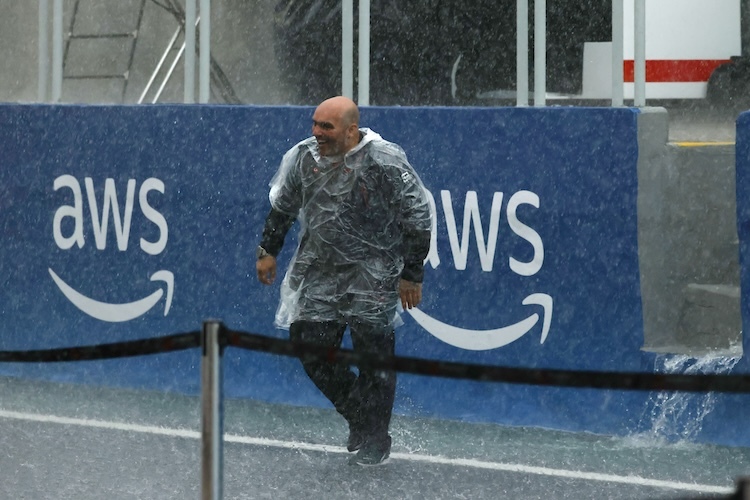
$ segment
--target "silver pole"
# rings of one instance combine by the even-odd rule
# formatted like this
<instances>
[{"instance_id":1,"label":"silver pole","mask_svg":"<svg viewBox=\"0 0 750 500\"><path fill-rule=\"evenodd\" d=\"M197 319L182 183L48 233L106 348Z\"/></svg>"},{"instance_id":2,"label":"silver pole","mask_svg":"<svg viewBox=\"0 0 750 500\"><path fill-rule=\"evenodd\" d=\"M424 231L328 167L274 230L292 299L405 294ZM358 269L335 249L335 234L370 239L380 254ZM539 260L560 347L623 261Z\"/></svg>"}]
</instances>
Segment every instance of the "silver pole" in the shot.
<instances>
[{"instance_id":1,"label":"silver pole","mask_svg":"<svg viewBox=\"0 0 750 500\"><path fill-rule=\"evenodd\" d=\"M611 106L616 107L623 106L624 100L623 68L624 54L624 11L623 0L612 0L612 101Z\"/></svg>"},{"instance_id":2,"label":"silver pole","mask_svg":"<svg viewBox=\"0 0 750 500\"><path fill-rule=\"evenodd\" d=\"M358 86L358 102L360 106L369 106L370 88L370 0L360 0L359 5L359 42L358 73L359 77Z\"/></svg>"},{"instance_id":3,"label":"silver pole","mask_svg":"<svg viewBox=\"0 0 750 500\"><path fill-rule=\"evenodd\" d=\"M529 53L528 4L528 0L517 0L517 63L516 70L517 74L516 83L516 102L517 106L528 106L529 102L529 62L528 64Z\"/></svg>"},{"instance_id":4,"label":"silver pole","mask_svg":"<svg viewBox=\"0 0 750 500\"><path fill-rule=\"evenodd\" d=\"M221 323L214 321L207 321L203 323L202 336L201 383L202 414L201 425L202 465L201 482L202 500L220 500L222 496L223 429L222 396L222 383L221 348L219 344L219 335L221 328Z\"/></svg>"},{"instance_id":5,"label":"silver pole","mask_svg":"<svg viewBox=\"0 0 750 500\"><path fill-rule=\"evenodd\" d=\"M534 103L534 107L542 107L546 105L546 0L534 0L534 5L535 9L534 16Z\"/></svg>"},{"instance_id":6,"label":"silver pole","mask_svg":"<svg viewBox=\"0 0 750 500\"><path fill-rule=\"evenodd\" d=\"M39 0L38 31L38 95L37 100L40 102L46 102L47 98L49 71L49 0Z\"/></svg>"},{"instance_id":7,"label":"silver pole","mask_svg":"<svg viewBox=\"0 0 750 500\"><path fill-rule=\"evenodd\" d=\"M210 67L211 49L210 45L211 29L211 19L210 14L211 4L210 0L200 0L200 50L199 54L200 58L199 65L199 103L208 103L210 95Z\"/></svg>"},{"instance_id":8,"label":"silver pole","mask_svg":"<svg viewBox=\"0 0 750 500\"><path fill-rule=\"evenodd\" d=\"M184 75L184 104L195 103L195 54L196 32L195 28L196 22L196 0L186 0L185 9L185 17L184 32L185 44Z\"/></svg>"},{"instance_id":9,"label":"silver pole","mask_svg":"<svg viewBox=\"0 0 750 500\"><path fill-rule=\"evenodd\" d=\"M51 101L55 103L60 102L62 91L63 69L63 0L54 0L53 9L53 31L52 50L53 54L52 61L52 88Z\"/></svg>"},{"instance_id":10,"label":"silver pole","mask_svg":"<svg viewBox=\"0 0 750 500\"><path fill-rule=\"evenodd\" d=\"M353 34L354 11L353 6L353 0L342 0L342 95L353 100L353 47L354 43Z\"/></svg>"},{"instance_id":11,"label":"silver pole","mask_svg":"<svg viewBox=\"0 0 750 500\"><path fill-rule=\"evenodd\" d=\"M646 13L645 0L635 0L634 9L635 36L634 41L634 105L637 107L642 107L646 105L646 38L645 33Z\"/></svg>"}]
</instances>

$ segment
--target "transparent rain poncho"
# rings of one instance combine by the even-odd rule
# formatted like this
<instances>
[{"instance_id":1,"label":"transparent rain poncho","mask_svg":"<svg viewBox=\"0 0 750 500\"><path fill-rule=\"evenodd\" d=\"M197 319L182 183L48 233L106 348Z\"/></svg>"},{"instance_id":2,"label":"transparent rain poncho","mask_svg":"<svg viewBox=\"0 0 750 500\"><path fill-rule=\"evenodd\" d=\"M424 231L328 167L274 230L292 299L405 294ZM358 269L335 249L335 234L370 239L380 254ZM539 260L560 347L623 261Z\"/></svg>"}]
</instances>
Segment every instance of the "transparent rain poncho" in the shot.
<instances>
[{"instance_id":1,"label":"transparent rain poncho","mask_svg":"<svg viewBox=\"0 0 750 500\"><path fill-rule=\"evenodd\" d=\"M342 157L321 157L314 137L299 143L285 154L278 171L271 181L270 199L273 209L297 218L300 223L299 243L282 283L280 301L275 320L276 327L287 328L293 321L357 321L368 324L395 327L402 323L397 309L400 305L398 289L399 279L404 266L403 253L409 234L429 232L431 228L431 213L424 186L399 146L384 140L377 133L365 128L360 130L364 137L357 146Z\"/></svg>"}]
</instances>

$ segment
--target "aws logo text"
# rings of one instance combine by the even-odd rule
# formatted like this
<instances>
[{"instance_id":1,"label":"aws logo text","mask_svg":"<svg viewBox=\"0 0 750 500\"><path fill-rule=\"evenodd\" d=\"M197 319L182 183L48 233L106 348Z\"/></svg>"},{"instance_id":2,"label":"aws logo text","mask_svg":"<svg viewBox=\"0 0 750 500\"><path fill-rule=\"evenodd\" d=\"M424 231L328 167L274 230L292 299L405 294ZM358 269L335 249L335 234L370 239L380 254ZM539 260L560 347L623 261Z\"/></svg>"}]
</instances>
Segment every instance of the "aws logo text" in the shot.
<instances>
[{"instance_id":1,"label":"aws logo text","mask_svg":"<svg viewBox=\"0 0 750 500\"><path fill-rule=\"evenodd\" d=\"M504 194L500 192L493 193L487 236L485 236L477 194L474 190L467 192L464 204L464 208L461 239L459 240L451 192L444 189L441 193L443 213L455 268L459 270L465 270L467 265L471 228L473 227L477 249L482 270L489 273L493 271ZM521 261L511 256L507 259L511 270L520 276L532 276L541 270L544 259L544 247L542 239L538 233L518 218L518 208L523 205L529 205L538 209L540 205L539 197L535 193L523 190L515 193L509 198L506 210L508 226L515 235L527 241L533 249L533 257L528 261ZM432 242L427 261L433 268L437 268L441 263L437 247L437 218L433 216ZM437 211L434 196L428 192L428 197L433 215Z\"/></svg>"},{"instance_id":2,"label":"aws logo text","mask_svg":"<svg viewBox=\"0 0 750 500\"><path fill-rule=\"evenodd\" d=\"M468 190L464 203L462 230L459 238L453 202L450 190L441 190L440 196L448 239L456 270L466 270L472 229L482 271L490 273L494 267L504 194L500 192L493 193L487 230L482 221L477 193ZM519 322L486 330L472 330L449 324L434 318L418 308L407 310L421 326L434 336L451 345L467 350L486 350L501 347L517 340L531 330L541 318L537 312ZM518 210L523 204L539 209L540 200L537 194L523 189L511 195L506 206L506 219L509 228L514 235L526 241L532 249L531 258L524 260L509 256L507 262L511 271L521 276L528 277L536 274L542 269L544 262L544 243L539 233L519 218ZM520 304L541 306L543 315L541 341L544 342L550 329L553 303L552 297L544 293L533 293L521 300ZM437 217L433 217L431 248L426 260L434 269L441 265L437 242ZM433 215L438 213L434 196L428 191L428 197ZM454 287L455 292L460 294L460 287Z\"/></svg>"},{"instance_id":3,"label":"aws logo text","mask_svg":"<svg viewBox=\"0 0 750 500\"><path fill-rule=\"evenodd\" d=\"M111 217L118 251L124 252L128 250L136 200L137 180L129 179L125 189L123 210L119 202L114 178L105 179L102 201L98 203L93 178L85 177L84 184L86 193L85 204L81 183L73 175L63 175L56 178L53 185L55 191L68 191L73 204L60 206L55 212L53 222L53 236L58 249L69 250L74 247L83 248L86 242L84 229L87 221L91 222L96 250L106 250ZM164 294L162 287L145 297L131 302L114 304L88 297L74 289L49 267L50 276L67 299L83 312L102 321L116 322L129 321L142 315L155 306ZM165 191L165 184L157 178L148 178L138 188L138 204L140 215L156 226L158 237L150 239L140 238L138 244L141 250L150 255L158 255L164 251L168 242L168 225L165 217L149 203L149 194L154 191L163 195ZM173 274L166 270L158 270L151 275L151 281L162 281L166 283L166 300L164 315L168 314L172 299L174 284Z\"/></svg>"}]
</instances>

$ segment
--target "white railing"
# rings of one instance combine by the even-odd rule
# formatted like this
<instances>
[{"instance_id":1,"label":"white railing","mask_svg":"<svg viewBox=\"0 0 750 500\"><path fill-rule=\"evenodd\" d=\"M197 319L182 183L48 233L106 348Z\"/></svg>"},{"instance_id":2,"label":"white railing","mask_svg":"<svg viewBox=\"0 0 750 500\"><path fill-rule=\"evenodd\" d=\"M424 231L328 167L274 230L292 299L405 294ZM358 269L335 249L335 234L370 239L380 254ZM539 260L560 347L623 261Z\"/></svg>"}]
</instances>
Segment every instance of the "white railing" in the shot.
<instances>
[{"instance_id":1,"label":"white railing","mask_svg":"<svg viewBox=\"0 0 750 500\"><path fill-rule=\"evenodd\" d=\"M47 90L48 78L46 77L49 73L49 56L48 52L49 44L49 39L47 26L49 21L49 5L48 0L39 0L38 30L39 34L38 51L38 84L37 97L40 102L45 102L47 99Z\"/></svg>"},{"instance_id":2,"label":"white railing","mask_svg":"<svg viewBox=\"0 0 750 500\"><path fill-rule=\"evenodd\" d=\"M612 75L612 107L623 106L624 100L624 70L623 66L624 54L624 9L623 0L612 0L612 67L611 71Z\"/></svg>"},{"instance_id":3,"label":"white railing","mask_svg":"<svg viewBox=\"0 0 750 500\"><path fill-rule=\"evenodd\" d=\"M210 0L200 0L200 18L196 6L196 0L186 0L184 103L195 103L195 25L198 18L200 30L198 74L199 86L198 102L208 103L210 95ZM59 102L62 94L63 66L63 0L54 0L52 22L51 95L47 96L50 77L48 24L50 0L39 0L38 98L40 102ZM546 0L532 0L534 4L534 107L546 106ZM359 0L358 77L357 101L362 107L370 104L370 0ZM529 0L517 0L517 75L516 106L527 106L529 102L528 62L529 54L528 34ZM634 106L646 106L645 0L634 0ZM612 0L612 106L622 106L624 98L623 79L624 0ZM354 31L353 0L342 0L342 95L354 98L354 65L353 61Z\"/></svg>"},{"instance_id":4,"label":"white railing","mask_svg":"<svg viewBox=\"0 0 750 500\"><path fill-rule=\"evenodd\" d=\"M55 0L53 7L52 67L52 91L51 98L52 102L59 102L62 94L63 64L63 0Z\"/></svg>"},{"instance_id":5,"label":"white railing","mask_svg":"<svg viewBox=\"0 0 750 500\"><path fill-rule=\"evenodd\" d=\"M354 23L353 14L353 0L342 0L342 90L341 95L354 99L353 84L353 49L354 45L353 30Z\"/></svg>"},{"instance_id":6,"label":"white railing","mask_svg":"<svg viewBox=\"0 0 750 500\"><path fill-rule=\"evenodd\" d=\"M635 0L634 5L634 98L634 106L645 106L646 98L646 50L645 21L646 17L645 0Z\"/></svg>"},{"instance_id":7,"label":"white railing","mask_svg":"<svg viewBox=\"0 0 750 500\"><path fill-rule=\"evenodd\" d=\"M516 91L516 99L517 106L528 106L528 96L529 90L528 73L529 69L528 60L529 43L528 38L528 0L517 0L517 17L516 21L517 29L516 78L517 82Z\"/></svg>"},{"instance_id":8,"label":"white railing","mask_svg":"<svg viewBox=\"0 0 750 500\"><path fill-rule=\"evenodd\" d=\"M529 102L529 43L528 38L529 0L517 0L517 75L516 102L517 106L527 106ZM546 106L546 0L532 0L534 4L535 13L534 32L534 106ZM612 0L612 106L622 106L624 99L623 71L624 55L624 0ZM359 0L359 42L358 93L357 100L360 105L369 105L369 68L370 0ZM645 92L646 77L645 72L645 0L635 0L634 9L635 39L635 94L634 105L641 107L646 105ZM353 98L353 76L354 72L353 57L353 0L342 0L342 95Z\"/></svg>"},{"instance_id":9,"label":"white railing","mask_svg":"<svg viewBox=\"0 0 750 500\"><path fill-rule=\"evenodd\" d=\"M184 51L185 56L184 63L184 103L195 103L195 46L197 13L196 8L196 0L185 0ZM179 54L175 61L179 58Z\"/></svg>"},{"instance_id":10,"label":"white railing","mask_svg":"<svg viewBox=\"0 0 750 500\"><path fill-rule=\"evenodd\" d=\"M542 107L546 105L546 0L534 0L534 35L535 39L534 48L534 107Z\"/></svg>"}]
</instances>

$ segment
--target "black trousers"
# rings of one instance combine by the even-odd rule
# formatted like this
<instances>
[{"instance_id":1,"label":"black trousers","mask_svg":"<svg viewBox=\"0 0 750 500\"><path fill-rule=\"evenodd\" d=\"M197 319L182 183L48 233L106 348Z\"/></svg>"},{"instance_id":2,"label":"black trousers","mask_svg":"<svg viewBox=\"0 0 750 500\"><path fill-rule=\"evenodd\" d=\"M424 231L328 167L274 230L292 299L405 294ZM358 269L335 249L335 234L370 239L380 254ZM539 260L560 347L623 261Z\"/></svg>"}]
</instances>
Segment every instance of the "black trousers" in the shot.
<instances>
[{"instance_id":1,"label":"black trousers","mask_svg":"<svg viewBox=\"0 0 750 500\"><path fill-rule=\"evenodd\" d=\"M350 367L340 364L331 364L303 356L300 359L307 374L322 393L329 399L336 409L349 423L351 428L363 434L368 441L376 442L388 439L388 431L394 402L396 385L396 373L392 371L376 370L360 367L358 375ZM374 353L385 355L393 355L395 350L395 334L392 328L384 328L352 321L349 325L354 351L361 354ZM323 346L336 348L340 346L348 323L297 321L290 325L290 338L294 341L308 342Z\"/></svg>"}]
</instances>

